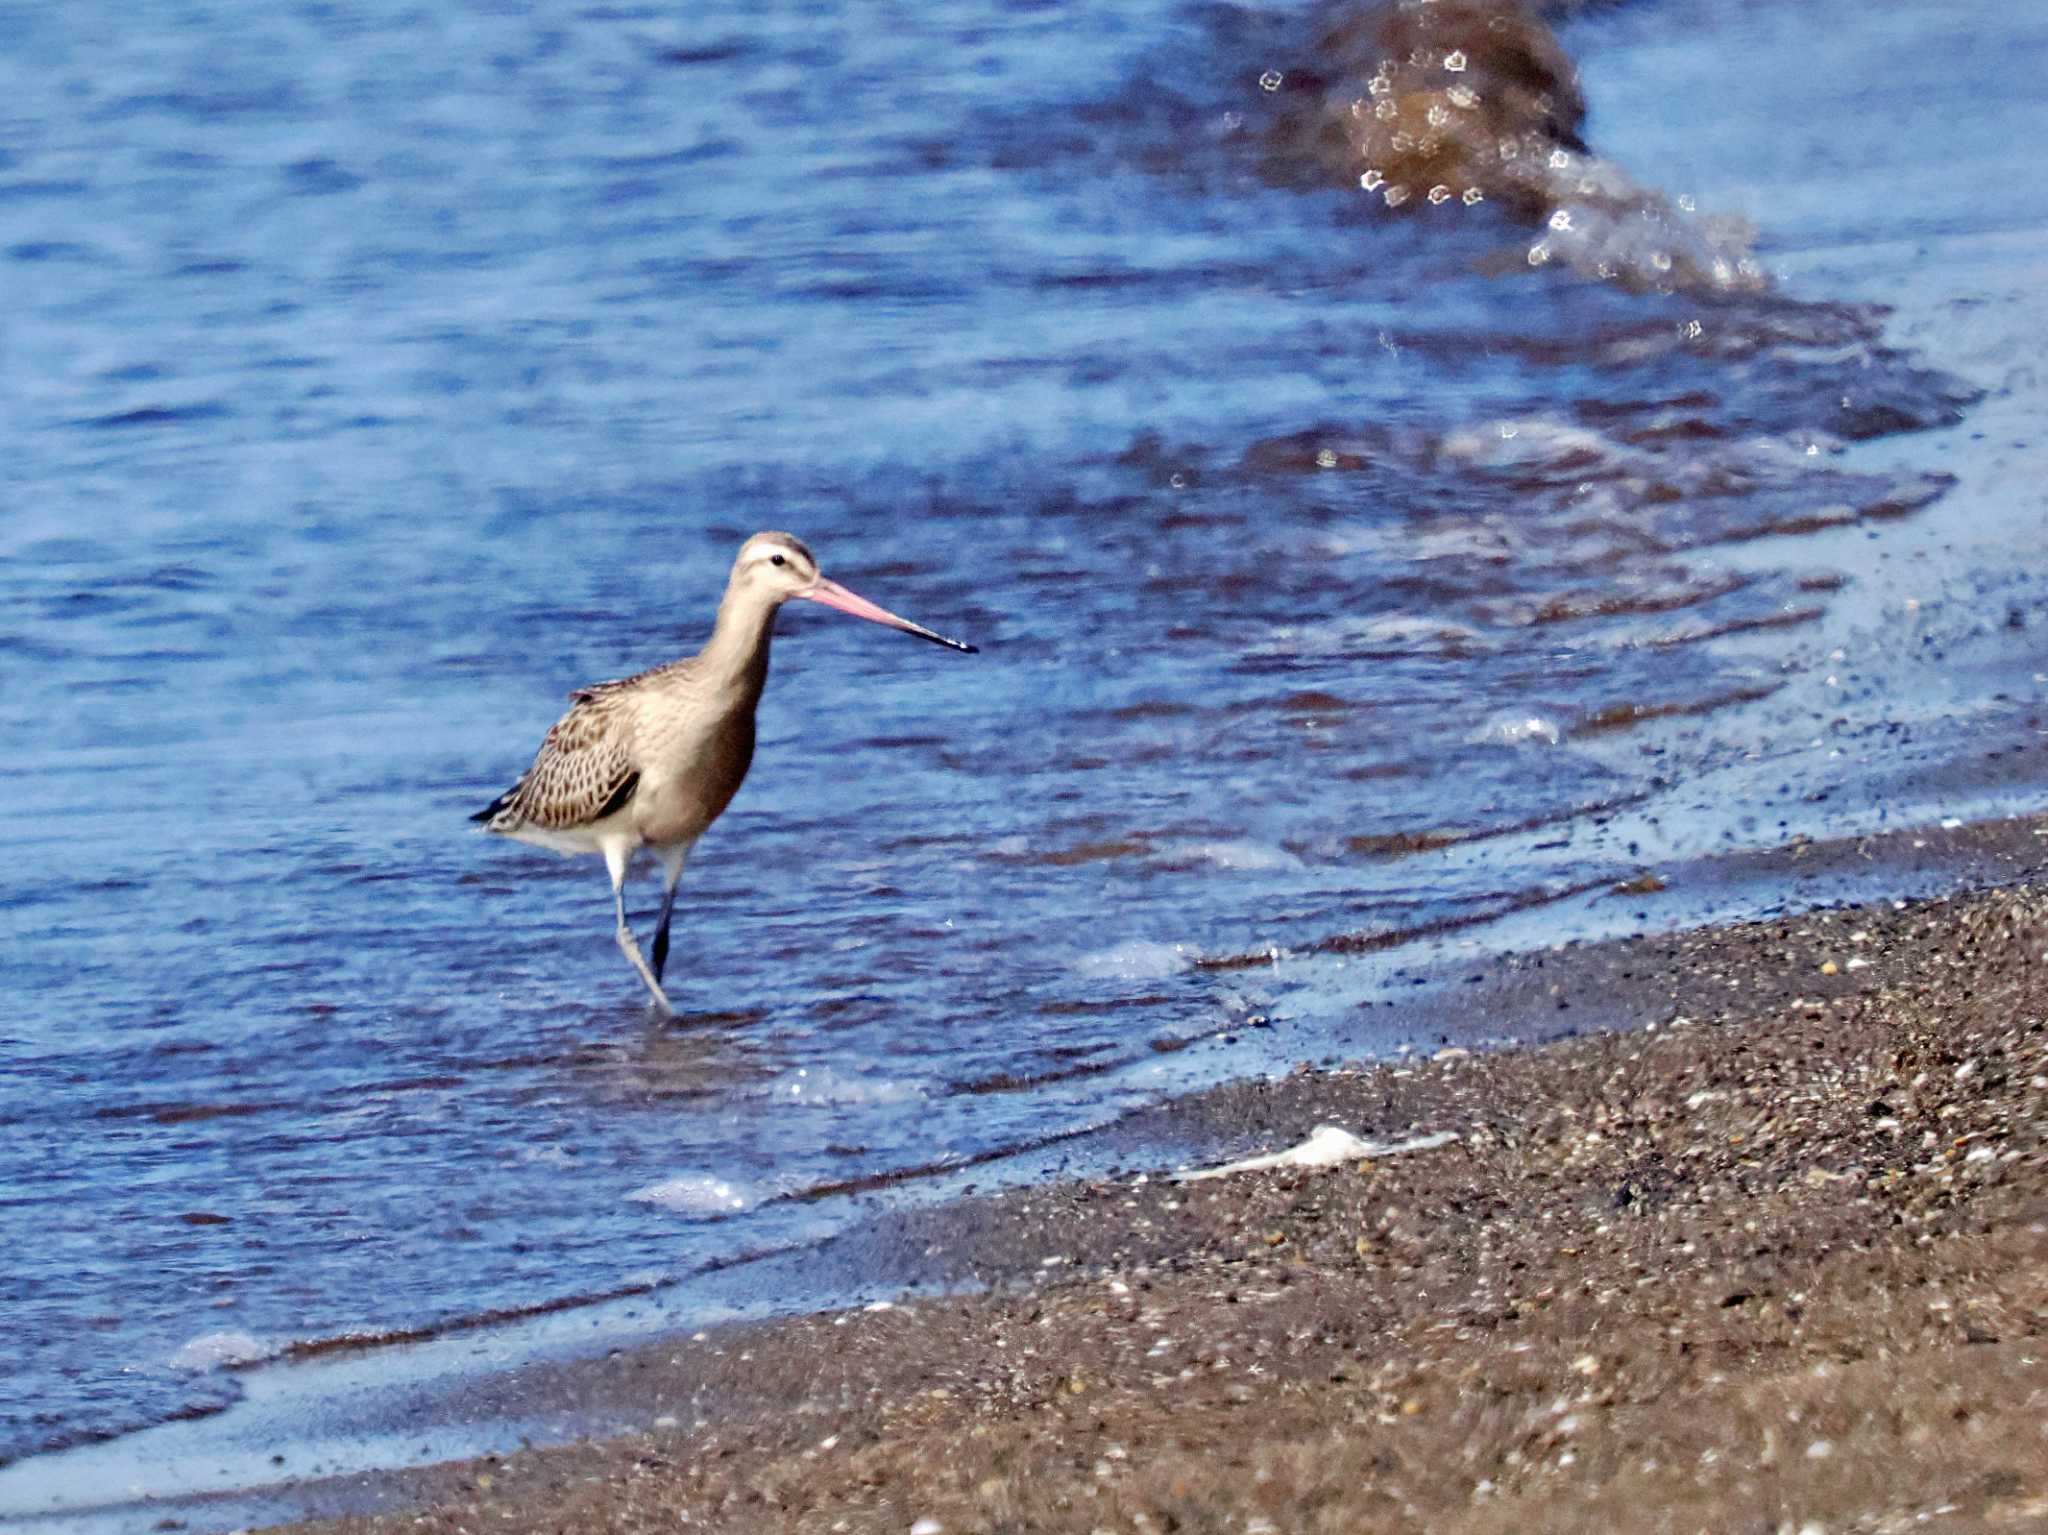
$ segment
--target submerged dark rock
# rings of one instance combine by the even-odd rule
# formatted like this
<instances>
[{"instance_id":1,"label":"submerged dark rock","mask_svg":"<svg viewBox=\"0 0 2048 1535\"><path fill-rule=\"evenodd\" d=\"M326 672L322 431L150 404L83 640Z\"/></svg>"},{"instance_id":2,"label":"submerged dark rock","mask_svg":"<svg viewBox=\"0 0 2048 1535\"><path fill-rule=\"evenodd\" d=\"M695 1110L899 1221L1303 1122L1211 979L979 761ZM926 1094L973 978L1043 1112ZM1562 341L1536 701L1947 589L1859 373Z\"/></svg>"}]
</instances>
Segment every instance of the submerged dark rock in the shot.
<instances>
[{"instance_id":1,"label":"submerged dark rock","mask_svg":"<svg viewBox=\"0 0 2048 1535\"><path fill-rule=\"evenodd\" d=\"M1515 223L1543 230L1515 259L1535 268L1559 261L1585 274L1645 289L1749 293L1767 285L1749 251L1753 232L1740 220L1706 218L1633 180L1621 167L1595 153L1580 134L1588 110L1574 64L1544 19L1515 0L1394 0L1390 3L1329 6L1298 68L1269 68L1258 78L1262 92L1278 101L1259 139L1267 176L1286 185L1356 185L1381 213L1416 216L1492 206Z\"/></svg>"}]
</instances>

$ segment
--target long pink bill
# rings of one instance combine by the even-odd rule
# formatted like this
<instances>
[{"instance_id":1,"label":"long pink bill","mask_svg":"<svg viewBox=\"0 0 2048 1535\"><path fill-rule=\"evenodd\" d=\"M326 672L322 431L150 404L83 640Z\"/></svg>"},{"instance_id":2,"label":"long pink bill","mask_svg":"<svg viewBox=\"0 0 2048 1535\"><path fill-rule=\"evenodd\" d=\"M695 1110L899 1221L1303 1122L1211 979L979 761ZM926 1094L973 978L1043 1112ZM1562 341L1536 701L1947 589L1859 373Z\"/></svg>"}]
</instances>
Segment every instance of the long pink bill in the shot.
<instances>
[{"instance_id":1,"label":"long pink bill","mask_svg":"<svg viewBox=\"0 0 2048 1535\"><path fill-rule=\"evenodd\" d=\"M967 653L977 653L979 647L946 637L890 612L830 580L821 577L812 587L795 595L858 617L901 630L937 644Z\"/></svg>"}]
</instances>

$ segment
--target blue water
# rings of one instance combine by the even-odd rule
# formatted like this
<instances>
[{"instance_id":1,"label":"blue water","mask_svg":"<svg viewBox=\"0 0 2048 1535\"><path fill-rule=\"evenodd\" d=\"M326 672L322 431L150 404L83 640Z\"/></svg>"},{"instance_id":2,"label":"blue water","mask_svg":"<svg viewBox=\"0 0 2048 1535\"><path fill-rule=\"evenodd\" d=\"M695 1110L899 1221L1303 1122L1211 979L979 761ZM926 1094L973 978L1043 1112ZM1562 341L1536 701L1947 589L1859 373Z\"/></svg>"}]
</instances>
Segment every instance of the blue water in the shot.
<instances>
[{"instance_id":1,"label":"blue water","mask_svg":"<svg viewBox=\"0 0 2048 1535\"><path fill-rule=\"evenodd\" d=\"M674 7L207 3L0 5L0 964L1 1459L219 1404L237 1388L206 1363L603 1294L823 1229L858 1207L835 1186L1018 1146L1196 1081L1284 1064L1306 1039L1385 1049L1321 981L1204 963L1464 921L1645 865L1994 803L1933 770L2028 729L2042 663L2025 529L2041 526L2028 358L2048 195L2024 167L2048 31L1999 10L1742 7L1739 21L1648 0L1567 27L1594 109L1587 136L1643 184L1753 218L1773 294L1646 293L1521 261L1532 234L1488 207L1401 220L1263 159L1258 76L1316 50L1303 17L1166 4ZM688 870L671 974L683 1022L653 1025L613 947L602 871L475 836L464 817L515 777L570 688L694 648L740 539L760 526L800 532L838 580L985 651L964 659L820 612L784 616L752 779ZM1802 44L1830 61L1830 99L1788 119ZM1733 59L1757 59L1733 144L1713 103ZM1900 51L1940 62L1903 106L1886 80Z\"/></svg>"}]
</instances>

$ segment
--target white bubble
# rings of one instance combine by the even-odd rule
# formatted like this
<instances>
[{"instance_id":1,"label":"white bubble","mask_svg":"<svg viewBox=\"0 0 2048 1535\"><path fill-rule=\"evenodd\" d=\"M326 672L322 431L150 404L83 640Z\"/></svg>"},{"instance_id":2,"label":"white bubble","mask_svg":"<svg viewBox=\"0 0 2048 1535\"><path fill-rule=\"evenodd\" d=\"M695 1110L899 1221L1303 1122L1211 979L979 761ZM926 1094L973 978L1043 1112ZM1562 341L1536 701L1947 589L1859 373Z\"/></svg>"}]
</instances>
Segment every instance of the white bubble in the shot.
<instances>
[{"instance_id":1,"label":"white bubble","mask_svg":"<svg viewBox=\"0 0 2048 1535\"><path fill-rule=\"evenodd\" d=\"M1287 870L1301 868L1301 861L1297 856L1283 848L1249 840L1205 842L1189 849L1195 856L1220 869L1238 872Z\"/></svg>"},{"instance_id":2,"label":"white bubble","mask_svg":"<svg viewBox=\"0 0 2048 1535\"><path fill-rule=\"evenodd\" d=\"M195 1337L173 1353L168 1362L173 1369L199 1371L260 1360L275 1352L273 1346L243 1331L219 1331Z\"/></svg>"},{"instance_id":3,"label":"white bubble","mask_svg":"<svg viewBox=\"0 0 2048 1535\"><path fill-rule=\"evenodd\" d=\"M753 1201L730 1182L709 1174L694 1173L681 1175L636 1189L625 1196L628 1201L654 1205L678 1214L703 1216L729 1213L747 1209Z\"/></svg>"},{"instance_id":4,"label":"white bubble","mask_svg":"<svg viewBox=\"0 0 2048 1535\"><path fill-rule=\"evenodd\" d=\"M1546 717L1535 714L1508 714L1496 717L1467 738L1477 744L1495 744L1518 746L1533 743L1554 746L1561 742L1564 734L1558 725Z\"/></svg>"},{"instance_id":5,"label":"white bubble","mask_svg":"<svg viewBox=\"0 0 2048 1535\"><path fill-rule=\"evenodd\" d=\"M1183 945L1133 939L1108 948L1084 954L1073 962L1073 968L1084 977L1099 979L1139 980L1160 979L1186 970L1193 963L1190 951Z\"/></svg>"}]
</instances>

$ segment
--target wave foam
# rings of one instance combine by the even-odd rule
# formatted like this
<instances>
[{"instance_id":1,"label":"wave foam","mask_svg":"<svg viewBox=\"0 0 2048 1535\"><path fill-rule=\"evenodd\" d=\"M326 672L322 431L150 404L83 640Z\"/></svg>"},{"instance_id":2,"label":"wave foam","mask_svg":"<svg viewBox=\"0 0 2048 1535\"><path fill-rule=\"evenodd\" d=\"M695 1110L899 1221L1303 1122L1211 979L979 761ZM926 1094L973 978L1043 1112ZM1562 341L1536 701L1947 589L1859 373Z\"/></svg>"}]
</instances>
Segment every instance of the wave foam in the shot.
<instances>
[{"instance_id":1,"label":"wave foam","mask_svg":"<svg viewBox=\"0 0 2048 1535\"><path fill-rule=\"evenodd\" d=\"M1112 947L1087 953L1074 961L1074 968L1080 974L1089 978L1131 980L1160 979L1183 971L1193 963L1192 952L1184 945L1142 940L1129 940Z\"/></svg>"},{"instance_id":2,"label":"wave foam","mask_svg":"<svg viewBox=\"0 0 2048 1535\"><path fill-rule=\"evenodd\" d=\"M245 1364L271 1357L279 1351L277 1347L248 1333L239 1331L218 1331L194 1337L173 1353L167 1362L172 1369L200 1372L223 1367Z\"/></svg>"},{"instance_id":3,"label":"wave foam","mask_svg":"<svg viewBox=\"0 0 2048 1535\"><path fill-rule=\"evenodd\" d=\"M654 1205L673 1213L698 1217L722 1216L747 1210L757 1201L753 1196L730 1181L708 1174L683 1174L636 1189L625 1196L628 1201Z\"/></svg>"}]
</instances>

